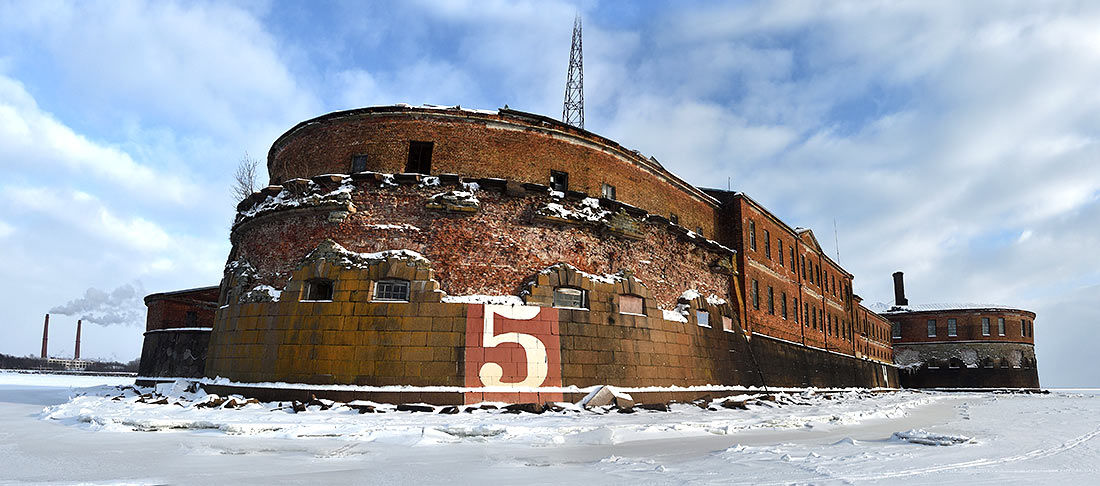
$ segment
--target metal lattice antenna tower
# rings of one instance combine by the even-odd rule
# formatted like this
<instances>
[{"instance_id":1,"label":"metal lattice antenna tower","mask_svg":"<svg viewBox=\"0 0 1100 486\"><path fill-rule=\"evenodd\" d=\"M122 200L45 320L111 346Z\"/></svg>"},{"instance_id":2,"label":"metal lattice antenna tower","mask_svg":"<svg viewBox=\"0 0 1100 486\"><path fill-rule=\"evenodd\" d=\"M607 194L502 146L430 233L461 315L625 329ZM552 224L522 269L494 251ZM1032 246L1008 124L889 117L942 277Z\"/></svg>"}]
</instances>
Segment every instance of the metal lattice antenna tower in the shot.
<instances>
[{"instance_id":1,"label":"metal lattice antenna tower","mask_svg":"<svg viewBox=\"0 0 1100 486\"><path fill-rule=\"evenodd\" d=\"M578 12L575 18L570 55L562 118L564 123L583 129L584 125L583 65L582 52L581 18Z\"/></svg>"}]
</instances>

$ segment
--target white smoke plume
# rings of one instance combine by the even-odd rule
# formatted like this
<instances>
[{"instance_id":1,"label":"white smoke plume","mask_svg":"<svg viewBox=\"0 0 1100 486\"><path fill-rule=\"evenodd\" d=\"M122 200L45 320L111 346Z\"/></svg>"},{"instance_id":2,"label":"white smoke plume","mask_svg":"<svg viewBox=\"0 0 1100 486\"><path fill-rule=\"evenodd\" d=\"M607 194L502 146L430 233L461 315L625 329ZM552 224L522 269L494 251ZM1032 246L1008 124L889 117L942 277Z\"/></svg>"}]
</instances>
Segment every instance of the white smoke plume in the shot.
<instances>
[{"instance_id":1,"label":"white smoke plume","mask_svg":"<svg viewBox=\"0 0 1100 486\"><path fill-rule=\"evenodd\" d=\"M140 281L135 281L131 283L125 284L109 292L94 288L88 288L82 298L71 300L67 304L55 307L48 311L52 314L58 314L70 316L76 316L85 321L103 325L143 325L145 321L146 310L143 299L145 291Z\"/></svg>"}]
</instances>

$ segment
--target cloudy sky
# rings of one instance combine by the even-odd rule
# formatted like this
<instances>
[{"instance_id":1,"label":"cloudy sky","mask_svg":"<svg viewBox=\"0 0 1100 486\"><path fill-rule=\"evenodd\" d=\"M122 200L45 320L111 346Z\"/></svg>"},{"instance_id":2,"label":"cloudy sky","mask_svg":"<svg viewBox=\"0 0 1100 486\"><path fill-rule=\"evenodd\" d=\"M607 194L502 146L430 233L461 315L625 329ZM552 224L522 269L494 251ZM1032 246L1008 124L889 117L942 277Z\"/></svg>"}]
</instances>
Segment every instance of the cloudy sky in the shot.
<instances>
[{"instance_id":1,"label":"cloudy sky","mask_svg":"<svg viewBox=\"0 0 1100 486\"><path fill-rule=\"evenodd\" d=\"M84 356L130 360L140 355L145 293L217 284L228 250L228 229L233 217L232 172L244 153L262 158L275 137L301 120L335 110L393 102L447 104L491 109L503 106L560 117L573 15L584 16L586 128L654 157L692 183L744 190L792 225L809 227L856 277L855 290L868 302L891 302L891 272L903 269L911 302L997 302L1035 310L1041 380L1046 386L1100 386L1094 348L1100 333L1100 151L1100 2L819 2L803 1L663 3L542 1L177 3L170 1L53 2L0 0L0 353L37 354L43 314L54 309L50 354L69 355L76 317L85 316L100 324L85 327Z\"/></svg>"}]
</instances>

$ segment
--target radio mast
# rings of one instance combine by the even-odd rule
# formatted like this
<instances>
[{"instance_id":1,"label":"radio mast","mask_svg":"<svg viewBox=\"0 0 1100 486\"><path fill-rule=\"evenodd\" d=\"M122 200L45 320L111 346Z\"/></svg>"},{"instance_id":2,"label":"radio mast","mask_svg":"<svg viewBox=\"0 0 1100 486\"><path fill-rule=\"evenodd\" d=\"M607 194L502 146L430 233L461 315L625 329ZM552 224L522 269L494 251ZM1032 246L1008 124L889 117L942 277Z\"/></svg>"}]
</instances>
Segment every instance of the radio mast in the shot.
<instances>
[{"instance_id":1,"label":"radio mast","mask_svg":"<svg viewBox=\"0 0 1100 486\"><path fill-rule=\"evenodd\" d=\"M578 12L575 18L570 55L562 119L564 123L583 129L584 125L583 68L581 18Z\"/></svg>"}]
</instances>

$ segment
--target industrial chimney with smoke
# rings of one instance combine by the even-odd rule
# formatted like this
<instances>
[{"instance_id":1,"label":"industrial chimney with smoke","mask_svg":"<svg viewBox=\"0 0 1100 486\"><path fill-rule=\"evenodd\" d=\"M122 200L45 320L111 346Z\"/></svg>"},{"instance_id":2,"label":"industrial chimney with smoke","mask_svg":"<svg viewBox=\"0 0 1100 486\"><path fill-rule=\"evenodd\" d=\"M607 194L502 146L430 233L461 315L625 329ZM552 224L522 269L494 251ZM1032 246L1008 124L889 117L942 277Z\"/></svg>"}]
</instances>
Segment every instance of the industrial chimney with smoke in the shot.
<instances>
[{"instance_id":1,"label":"industrial chimney with smoke","mask_svg":"<svg viewBox=\"0 0 1100 486\"><path fill-rule=\"evenodd\" d=\"M80 358L81 329L82 321L78 320L76 332L75 348L74 355L74 360L79 360Z\"/></svg>"}]
</instances>

